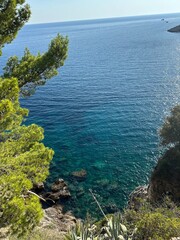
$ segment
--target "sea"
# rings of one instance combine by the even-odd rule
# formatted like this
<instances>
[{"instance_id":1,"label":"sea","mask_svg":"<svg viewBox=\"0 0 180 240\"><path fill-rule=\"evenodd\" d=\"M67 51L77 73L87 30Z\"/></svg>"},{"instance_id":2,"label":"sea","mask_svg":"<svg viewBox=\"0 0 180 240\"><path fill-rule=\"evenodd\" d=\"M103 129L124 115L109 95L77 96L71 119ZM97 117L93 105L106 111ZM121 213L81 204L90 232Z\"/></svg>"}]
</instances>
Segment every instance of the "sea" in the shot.
<instances>
[{"instance_id":1,"label":"sea","mask_svg":"<svg viewBox=\"0 0 180 240\"><path fill-rule=\"evenodd\" d=\"M167 33L168 29L180 24L180 13L174 14L129 17L56 23L26 25L19 33L16 39L10 44L5 46L0 64L1 70L6 60L13 55L23 56L24 48L28 47L33 54L46 51L50 42L58 33L69 38L69 48L68 57L63 67L59 69L59 75L50 80L43 86L37 88L35 94L30 97L21 99L22 106L28 108L30 112L25 124L35 123L43 127L45 132L44 145L54 149L55 154L50 167L50 174L46 183L48 188L56 179L63 178L68 183L72 196L70 200L65 202L65 210L72 210L75 216L83 218L90 216L97 218L101 217L101 213L90 191L91 190L105 213L111 213L122 210L126 205L129 195L137 186L147 184L152 171L163 151L158 133L165 119L172 107L180 103L180 33ZM84 179L77 179L73 177L72 172L85 170L87 174Z\"/></svg>"}]
</instances>

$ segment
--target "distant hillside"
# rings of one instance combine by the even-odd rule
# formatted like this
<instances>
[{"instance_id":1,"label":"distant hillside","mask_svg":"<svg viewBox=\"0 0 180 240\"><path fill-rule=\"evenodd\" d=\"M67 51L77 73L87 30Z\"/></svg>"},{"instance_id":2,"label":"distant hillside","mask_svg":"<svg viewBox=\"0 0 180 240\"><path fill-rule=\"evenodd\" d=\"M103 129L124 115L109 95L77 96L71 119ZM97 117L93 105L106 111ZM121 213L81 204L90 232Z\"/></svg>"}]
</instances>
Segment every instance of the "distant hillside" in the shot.
<instances>
[{"instance_id":1,"label":"distant hillside","mask_svg":"<svg viewBox=\"0 0 180 240\"><path fill-rule=\"evenodd\" d=\"M172 28L167 31L169 32L180 32L180 25L177 26Z\"/></svg>"}]
</instances>

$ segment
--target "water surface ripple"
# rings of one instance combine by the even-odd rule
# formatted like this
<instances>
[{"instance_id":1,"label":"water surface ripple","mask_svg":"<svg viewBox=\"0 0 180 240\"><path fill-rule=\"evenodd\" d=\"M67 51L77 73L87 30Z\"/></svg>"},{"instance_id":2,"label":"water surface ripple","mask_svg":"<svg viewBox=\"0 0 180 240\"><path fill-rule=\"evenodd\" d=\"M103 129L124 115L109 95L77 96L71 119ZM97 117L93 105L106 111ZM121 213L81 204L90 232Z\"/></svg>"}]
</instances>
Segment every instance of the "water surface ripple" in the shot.
<instances>
[{"instance_id":1,"label":"water surface ripple","mask_svg":"<svg viewBox=\"0 0 180 240\"><path fill-rule=\"evenodd\" d=\"M105 212L111 212L117 209L121 209L125 204L129 193L137 186L146 183L159 154L158 139L157 131L171 107L178 103L180 99L180 79L179 75L180 59L180 35L168 33L166 29L178 25L180 21L180 14L175 15L139 17L60 23L37 25L28 25L21 31L17 39L10 45L4 49L4 57L1 62L2 66L6 58L13 54L22 54L24 47L29 46L32 52L43 51L47 48L48 42L59 32L64 35L68 35L70 41L68 61L60 71L59 75L37 90L34 96L28 99L22 99L23 106L29 108L30 112L27 123L35 122L45 128L45 144L54 149L56 153L51 166L48 184L61 176L68 182L72 192L72 199L67 207L74 209L75 215L84 217L88 211L95 216L100 214L88 190L90 188L94 191ZM83 169L87 171L87 178L82 182L75 181L71 176L71 172ZM165 18L169 21L168 25L160 19Z\"/></svg>"}]
</instances>

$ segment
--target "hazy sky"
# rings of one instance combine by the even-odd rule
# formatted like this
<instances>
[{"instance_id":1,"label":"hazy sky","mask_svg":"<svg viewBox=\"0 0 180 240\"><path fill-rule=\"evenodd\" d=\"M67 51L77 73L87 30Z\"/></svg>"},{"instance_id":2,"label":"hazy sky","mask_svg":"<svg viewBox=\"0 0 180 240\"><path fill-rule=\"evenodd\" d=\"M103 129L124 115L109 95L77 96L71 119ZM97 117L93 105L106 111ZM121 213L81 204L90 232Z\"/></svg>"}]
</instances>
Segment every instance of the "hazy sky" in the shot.
<instances>
[{"instance_id":1,"label":"hazy sky","mask_svg":"<svg viewBox=\"0 0 180 240\"><path fill-rule=\"evenodd\" d=\"M85 19L89 19L106 18L113 17L130 16L151 14L180 12L180 0L26 0L31 6L32 11L32 15L30 23L34 23L67 21Z\"/></svg>"}]
</instances>

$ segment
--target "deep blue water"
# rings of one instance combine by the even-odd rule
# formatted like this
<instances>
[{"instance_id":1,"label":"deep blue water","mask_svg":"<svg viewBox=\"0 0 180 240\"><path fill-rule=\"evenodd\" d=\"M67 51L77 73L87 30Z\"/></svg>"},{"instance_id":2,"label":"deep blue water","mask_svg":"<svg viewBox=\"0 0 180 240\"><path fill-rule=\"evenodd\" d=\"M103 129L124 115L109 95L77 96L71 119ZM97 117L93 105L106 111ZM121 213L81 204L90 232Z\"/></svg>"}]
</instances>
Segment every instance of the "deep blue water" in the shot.
<instances>
[{"instance_id":1,"label":"deep blue water","mask_svg":"<svg viewBox=\"0 0 180 240\"><path fill-rule=\"evenodd\" d=\"M33 96L27 99L22 99L22 105L30 110L29 117L27 123L35 122L45 128L45 144L54 149L56 153L51 166L48 184L61 177L67 180L72 192L72 199L67 206L73 210L77 216L85 216L88 211L96 215L100 214L89 192L89 187L93 190L105 212L125 206L128 195L136 186L147 183L150 174L156 162L160 151L158 135L158 128L162 125L164 117L169 113L170 108L180 101L180 34L169 33L165 30L180 24L180 14L149 16L60 23L48 24L28 25L20 32L16 40L4 49L4 56L1 60L1 67L9 55L22 55L24 48L28 46L33 53L46 50L49 42L58 32L69 37L70 42L69 49L69 55L64 67L60 69L60 74L51 80L44 86L39 88ZM70 177L71 172L85 168L87 172L87 177L85 181L77 182ZM163 17L169 22L160 21Z\"/></svg>"}]
</instances>

